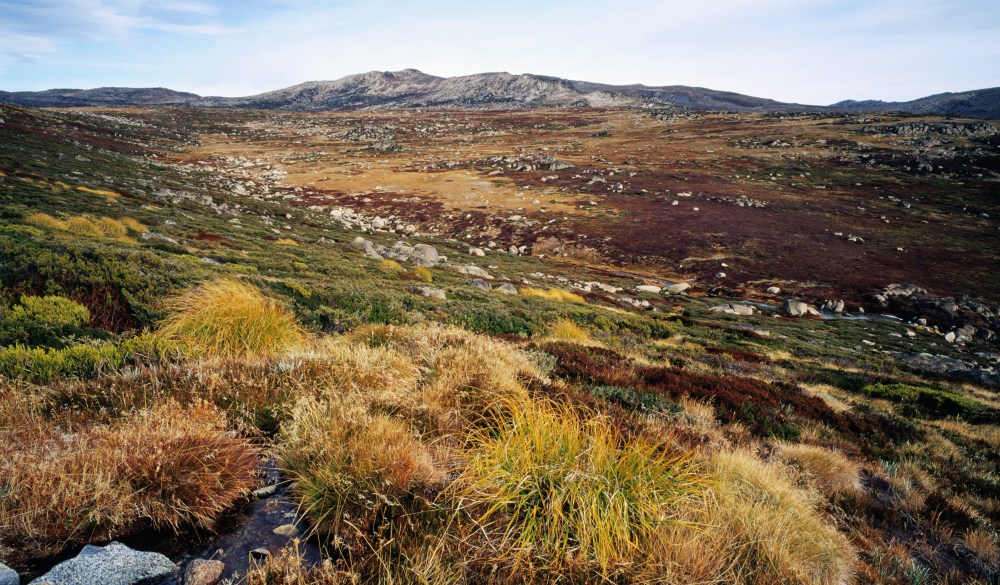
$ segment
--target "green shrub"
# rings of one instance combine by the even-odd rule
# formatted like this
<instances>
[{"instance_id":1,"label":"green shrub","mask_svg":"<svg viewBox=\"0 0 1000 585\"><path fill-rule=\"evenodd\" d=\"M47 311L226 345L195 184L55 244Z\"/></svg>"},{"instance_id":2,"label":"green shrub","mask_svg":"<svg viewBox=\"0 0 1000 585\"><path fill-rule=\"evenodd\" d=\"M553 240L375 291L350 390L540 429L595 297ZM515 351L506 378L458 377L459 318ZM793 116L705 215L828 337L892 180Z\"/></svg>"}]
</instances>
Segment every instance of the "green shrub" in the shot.
<instances>
[{"instance_id":1,"label":"green shrub","mask_svg":"<svg viewBox=\"0 0 1000 585\"><path fill-rule=\"evenodd\" d=\"M93 377L105 369L116 370L127 364L148 364L164 362L175 358L178 354L176 347L163 339L152 335L143 335L126 339L116 345L99 346L82 344L64 348L31 348L20 345L0 349L0 377L10 379L20 379L40 384L46 384L54 380L67 378L84 379Z\"/></svg>"},{"instance_id":2,"label":"green shrub","mask_svg":"<svg viewBox=\"0 0 1000 585\"><path fill-rule=\"evenodd\" d=\"M887 400L899 404L903 407L903 414L915 414L936 417L975 414L985 410L985 406L967 397L943 390L922 386L917 386L901 383L894 383L886 384L878 383L865 386L861 392L870 397Z\"/></svg>"},{"instance_id":3,"label":"green shrub","mask_svg":"<svg viewBox=\"0 0 1000 585\"><path fill-rule=\"evenodd\" d=\"M60 346L62 338L77 333L90 319L90 312L86 307L72 300L56 295L51 295L42 297L32 296L22 297L19 304L13 307L0 321L0 344L5 345L21 344L30 345Z\"/></svg>"}]
</instances>

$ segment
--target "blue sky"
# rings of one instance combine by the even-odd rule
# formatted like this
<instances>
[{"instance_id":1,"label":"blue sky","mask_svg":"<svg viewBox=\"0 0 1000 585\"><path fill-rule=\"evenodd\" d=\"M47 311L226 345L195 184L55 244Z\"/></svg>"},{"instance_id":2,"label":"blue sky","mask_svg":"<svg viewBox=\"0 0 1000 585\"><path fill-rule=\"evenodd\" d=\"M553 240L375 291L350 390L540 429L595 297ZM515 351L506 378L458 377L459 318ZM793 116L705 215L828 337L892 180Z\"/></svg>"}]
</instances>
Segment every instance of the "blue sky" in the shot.
<instances>
[{"instance_id":1,"label":"blue sky","mask_svg":"<svg viewBox=\"0 0 1000 585\"><path fill-rule=\"evenodd\" d=\"M410 67L443 77L493 71L543 74L598 82L693 85L803 103L824 104L846 99L906 100L935 93L1000 86L1000 0L620 0L612 3L587 0L426 1L214 0L0 0L0 88L7 91L99 86L160 86L207 95L249 95L311 80L333 79L370 70L397 70Z\"/></svg>"}]
</instances>

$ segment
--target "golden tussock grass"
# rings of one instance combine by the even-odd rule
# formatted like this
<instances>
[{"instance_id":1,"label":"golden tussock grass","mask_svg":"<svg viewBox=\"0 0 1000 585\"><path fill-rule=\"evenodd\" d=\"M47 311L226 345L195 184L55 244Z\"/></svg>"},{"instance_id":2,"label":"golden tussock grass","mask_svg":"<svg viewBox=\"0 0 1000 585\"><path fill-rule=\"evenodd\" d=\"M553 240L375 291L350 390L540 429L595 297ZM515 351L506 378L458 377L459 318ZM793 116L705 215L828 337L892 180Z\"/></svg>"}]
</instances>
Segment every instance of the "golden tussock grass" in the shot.
<instances>
[{"instance_id":1,"label":"golden tussock grass","mask_svg":"<svg viewBox=\"0 0 1000 585\"><path fill-rule=\"evenodd\" d=\"M84 186L78 186L74 189L80 192L112 198L116 198L121 196L120 193L114 191L103 189L92 188Z\"/></svg>"},{"instance_id":2,"label":"golden tussock grass","mask_svg":"<svg viewBox=\"0 0 1000 585\"><path fill-rule=\"evenodd\" d=\"M814 445L786 443L779 443L775 448L775 452L778 458L800 470L806 478L827 496L833 496L848 491L860 490L860 466L839 452Z\"/></svg>"},{"instance_id":3,"label":"golden tussock grass","mask_svg":"<svg viewBox=\"0 0 1000 585\"><path fill-rule=\"evenodd\" d=\"M218 278L204 283L168 302L170 314L161 325L158 333L166 339L180 343L196 354L214 357L268 357L278 355L303 343L307 336L296 318L283 304L251 285L233 278Z\"/></svg>"},{"instance_id":4,"label":"golden tussock grass","mask_svg":"<svg viewBox=\"0 0 1000 585\"><path fill-rule=\"evenodd\" d=\"M363 399L344 397L338 400L303 399L295 406L289 423L283 425L279 453L282 464L293 484L293 491L300 503L300 510L311 519L314 532L333 535L346 523L362 530L370 515L399 510L402 500L423 486L439 482L444 475L435 467L429 451L416 437L404 421L384 414L373 414L365 408Z\"/></svg>"},{"instance_id":5,"label":"golden tussock grass","mask_svg":"<svg viewBox=\"0 0 1000 585\"><path fill-rule=\"evenodd\" d=\"M296 538L278 554L269 556L261 561L253 559L242 583L246 585L338 585L357 584L355 575L336 570L329 561L316 567L309 566L302 553Z\"/></svg>"},{"instance_id":6,"label":"golden tussock grass","mask_svg":"<svg viewBox=\"0 0 1000 585\"><path fill-rule=\"evenodd\" d=\"M69 232L79 235L97 237L104 235L99 228L93 222L86 218L82 217L73 217L66 220L64 224L64 229Z\"/></svg>"},{"instance_id":7,"label":"golden tussock grass","mask_svg":"<svg viewBox=\"0 0 1000 585\"><path fill-rule=\"evenodd\" d=\"M998 539L997 533L982 527L978 527L969 530L963 535L962 539L966 546L984 561L995 566L1000 563L1000 543Z\"/></svg>"},{"instance_id":8,"label":"golden tussock grass","mask_svg":"<svg viewBox=\"0 0 1000 585\"><path fill-rule=\"evenodd\" d=\"M412 272L416 277L419 280L430 284L433 280L433 276L431 271L429 268L421 266L417 266L413 268Z\"/></svg>"},{"instance_id":9,"label":"golden tussock grass","mask_svg":"<svg viewBox=\"0 0 1000 585\"><path fill-rule=\"evenodd\" d=\"M0 462L0 473L5 479L5 497L0 498L0 539L22 538L26 548L39 553L55 553L65 546L127 534L145 523L175 529L188 525L210 528L218 517L257 484L255 476L259 461L257 451L249 442L226 432L226 418L213 407L202 403L182 407L170 401L106 425L76 425L71 432L44 418L29 401L5 398L0 408L0 450L6 454Z\"/></svg>"},{"instance_id":10,"label":"golden tussock grass","mask_svg":"<svg viewBox=\"0 0 1000 585\"><path fill-rule=\"evenodd\" d=\"M104 216L94 222L95 227L104 235L116 239L124 239L128 234L128 228L119 221L109 217Z\"/></svg>"},{"instance_id":11,"label":"golden tussock grass","mask_svg":"<svg viewBox=\"0 0 1000 585\"><path fill-rule=\"evenodd\" d=\"M782 469L765 463L746 451L720 452L712 458L711 465L715 481L706 509L705 528L713 533L718 545L732 560L721 564L732 567L732 583L788 583L820 585L837 585L850 581L854 571L855 553L849 543L820 512L816 500L807 492L795 487Z\"/></svg>"},{"instance_id":12,"label":"golden tussock grass","mask_svg":"<svg viewBox=\"0 0 1000 585\"><path fill-rule=\"evenodd\" d=\"M129 217L123 217L118 220L122 225L126 227L128 231L138 234L146 233L150 231L148 227L136 219Z\"/></svg>"},{"instance_id":13,"label":"golden tussock grass","mask_svg":"<svg viewBox=\"0 0 1000 585\"><path fill-rule=\"evenodd\" d=\"M397 261L389 259L384 259L379 262L378 269L384 272L397 273L403 272L405 270L403 266L398 263Z\"/></svg>"},{"instance_id":14,"label":"golden tussock grass","mask_svg":"<svg viewBox=\"0 0 1000 585\"><path fill-rule=\"evenodd\" d=\"M44 213L33 213L25 216L24 221L31 225L48 229L59 230L65 230L66 227L64 222Z\"/></svg>"},{"instance_id":15,"label":"golden tussock grass","mask_svg":"<svg viewBox=\"0 0 1000 585\"><path fill-rule=\"evenodd\" d=\"M518 401L502 409L510 415L496 421L496 425L473 433L471 456L464 462L462 474L452 488L455 497L470 511L487 532L497 535L500 553L516 562L521 557L555 568L566 564L596 565L606 575L640 555L657 530L670 523L674 510L703 487L696 468L686 456L666 453L653 443L638 439L620 442L608 421L591 413L582 415L563 403Z\"/></svg>"},{"instance_id":16,"label":"golden tussock grass","mask_svg":"<svg viewBox=\"0 0 1000 585\"><path fill-rule=\"evenodd\" d=\"M300 245L296 240L288 238L279 238L274 241L275 246L276 245L291 246L296 247Z\"/></svg>"},{"instance_id":17,"label":"golden tussock grass","mask_svg":"<svg viewBox=\"0 0 1000 585\"><path fill-rule=\"evenodd\" d=\"M571 320L566 318L561 318L549 324L549 331L551 336L559 340L585 344L594 342L589 332L581 327Z\"/></svg>"},{"instance_id":18,"label":"golden tussock grass","mask_svg":"<svg viewBox=\"0 0 1000 585\"><path fill-rule=\"evenodd\" d=\"M556 288L543 289L531 287L521 287L518 292L524 296L542 298L559 302L566 302L584 304L586 303L585 299L578 294L567 291L562 289Z\"/></svg>"}]
</instances>

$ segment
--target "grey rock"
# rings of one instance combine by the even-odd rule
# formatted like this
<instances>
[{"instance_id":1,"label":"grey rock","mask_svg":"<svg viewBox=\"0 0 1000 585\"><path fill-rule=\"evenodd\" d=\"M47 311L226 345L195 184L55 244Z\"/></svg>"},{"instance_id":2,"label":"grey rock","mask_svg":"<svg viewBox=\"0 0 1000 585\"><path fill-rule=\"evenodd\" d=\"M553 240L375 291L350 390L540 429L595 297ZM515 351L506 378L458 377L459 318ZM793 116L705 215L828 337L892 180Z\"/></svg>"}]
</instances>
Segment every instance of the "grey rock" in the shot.
<instances>
[{"instance_id":1,"label":"grey rock","mask_svg":"<svg viewBox=\"0 0 1000 585\"><path fill-rule=\"evenodd\" d=\"M84 548L77 557L60 563L43 576L32 581L29 585L175 585L178 567L162 554L136 551L118 542L112 542L102 548L89 545Z\"/></svg>"},{"instance_id":2,"label":"grey rock","mask_svg":"<svg viewBox=\"0 0 1000 585\"><path fill-rule=\"evenodd\" d=\"M483 257L486 255L484 249L476 247L472 247L468 249L468 254L474 256L479 257Z\"/></svg>"},{"instance_id":3,"label":"grey rock","mask_svg":"<svg viewBox=\"0 0 1000 585\"><path fill-rule=\"evenodd\" d=\"M358 236L352 241L351 246L361 251L367 255L378 255L378 251L374 243L364 237Z\"/></svg>"},{"instance_id":4,"label":"grey rock","mask_svg":"<svg viewBox=\"0 0 1000 585\"><path fill-rule=\"evenodd\" d=\"M777 295L781 293L781 289L779 287L773 286L769 287L766 291L768 294Z\"/></svg>"},{"instance_id":5,"label":"grey rock","mask_svg":"<svg viewBox=\"0 0 1000 585\"><path fill-rule=\"evenodd\" d=\"M474 265L466 265L462 266L457 266L456 270L461 273L471 276L488 279L492 279L492 277L486 270Z\"/></svg>"},{"instance_id":6,"label":"grey rock","mask_svg":"<svg viewBox=\"0 0 1000 585\"><path fill-rule=\"evenodd\" d=\"M250 551L249 554L250 557L256 560L264 560L272 556L271 551L264 547L259 547Z\"/></svg>"},{"instance_id":7,"label":"grey rock","mask_svg":"<svg viewBox=\"0 0 1000 585\"><path fill-rule=\"evenodd\" d=\"M640 292L645 292L649 293L658 294L662 291L661 287L654 285L636 285L636 290Z\"/></svg>"},{"instance_id":8,"label":"grey rock","mask_svg":"<svg viewBox=\"0 0 1000 585\"><path fill-rule=\"evenodd\" d=\"M417 265L427 267L433 267L437 265L440 260L439 254L435 247L427 244L418 244L413 247L413 251L410 260Z\"/></svg>"},{"instance_id":9,"label":"grey rock","mask_svg":"<svg viewBox=\"0 0 1000 585\"><path fill-rule=\"evenodd\" d=\"M957 337L956 333L952 331L945 334L944 339L949 343L953 343L956 341Z\"/></svg>"},{"instance_id":10,"label":"grey rock","mask_svg":"<svg viewBox=\"0 0 1000 585\"><path fill-rule=\"evenodd\" d=\"M719 272L715 274L715 278L719 279L723 279L727 276L725 272Z\"/></svg>"},{"instance_id":11,"label":"grey rock","mask_svg":"<svg viewBox=\"0 0 1000 585\"><path fill-rule=\"evenodd\" d=\"M802 301L795 299L786 299L783 304L782 310L786 315L795 317L802 316L809 314L818 314L815 308Z\"/></svg>"},{"instance_id":12,"label":"grey rock","mask_svg":"<svg viewBox=\"0 0 1000 585\"><path fill-rule=\"evenodd\" d=\"M513 295L519 294L517 288L513 285L509 283L504 283L499 286L494 290L502 294Z\"/></svg>"},{"instance_id":13,"label":"grey rock","mask_svg":"<svg viewBox=\"0 0 1000 585\"><path fill-rule=\"evenodd\" d=\"M749 316L754 314L754 308L748 305L733 303L729 304L721 305L710 308L709 311L714 312L719 312L743 316Z\"/></svg>"},{"instance_id":14,"label":"grey rock","mask_svg":"<svg viewBox=\"0 0 1000 585\"><path fill-rule=\"evenodd\" d=\"M277 527L273 529L273 533L278 535L292 537L299 535L299 530L295 524L289 523Z\"/></svg>"},{"instance_id":15,"label":"grey rock","mask_svg":"<svg viewBox=\"0 0 1000 585\"><path fill-rule=\"evenodd\" d=\"M426 297L441 300L446 300L446 294L443 289L432 287L413 287L412 291Z\"/></svg>"},{"instance_id":16,"label":"grey rock","mask_svg":"<svg viewBox=\"0 0 1000 585\"><path fill-rule=\"evenodd\" d=\"M490 284L486 281L481 279L470 279L465 282L470 286L486 291L490 291L492 288Z\"/></svg>"},{"instance_id":17,"label":"grey rock","mask_svg":"<svg viewBox=\"0 0 1000 585\"><path fill-rule=\"evenodd\" d=\"M278 486L275 484L270 484L257 489L253 490L252 494L256 497L260 499L266 498L271 496L275 494Z\"/></svg>"},{"instance_id":18,"label":"grey rock","mask_svg":"<svg viewBox=\"0 0 1000 585\"><path fill-rule=\"evenodd\" d=\"M222 561L216 560L195 559L188 564L185 571L183 581L184 585L214 585L219 582L225 570L225 565Z\"/></svg>"},{"instance_id":19,"label":"grey rock","mask_svg":"<svg viewBox=\"0 0 1000 585\"><path fill-rule=\"evenodd\" d=\"M689 290L693 286L688 283L677 283L669 286L663 292L673 295L682 294Z\"/></svg>"},{"instance_id":20,"label":"grey rock","mask_svg":"<svg viewBox=\"0 0 1000 585\"><path fill-rule=\"evenodd\" d=\"M12 569L1 563L0 564L0 585L19 585L20 581L18 573Z\"/></svg>"}]
</instances>

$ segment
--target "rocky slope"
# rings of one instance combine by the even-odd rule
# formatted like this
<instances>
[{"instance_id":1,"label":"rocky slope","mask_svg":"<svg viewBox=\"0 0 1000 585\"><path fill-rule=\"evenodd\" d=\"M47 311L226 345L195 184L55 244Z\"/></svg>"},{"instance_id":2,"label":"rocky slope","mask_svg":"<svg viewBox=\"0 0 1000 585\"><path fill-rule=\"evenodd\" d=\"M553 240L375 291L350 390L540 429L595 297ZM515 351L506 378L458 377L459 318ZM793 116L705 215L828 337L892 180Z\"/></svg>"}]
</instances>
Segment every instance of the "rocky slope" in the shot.
<instances>
[{"instance_id":1,"label":"rocky slope","mask_svg":"<svg viewBox=\"0 0 1000 585\"><path fill-rule=\"evenodd\" d=\"M993 119L1000 119L1000 88L932 96L908 102L846 101L830 106L792 104L730 92L683 86L650 87L642 85L617 86L529 74L518 75L502 72L445 78L429 75L413 69L397 72L371 72L349 76L333 81L315 81L253 96L232 98L206 97L164 89L101 88L91 90L57 89L40 92L0 92L0 101L33 107L68 107L122 105L183 105L207 107L233 107L305 111L424 108L483 109L519 109L585 107L678 107L700 110L755 111L902 112Z\"/></svg>"}]
</instances>

